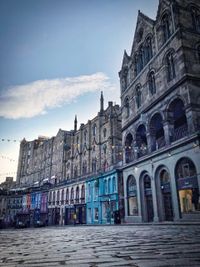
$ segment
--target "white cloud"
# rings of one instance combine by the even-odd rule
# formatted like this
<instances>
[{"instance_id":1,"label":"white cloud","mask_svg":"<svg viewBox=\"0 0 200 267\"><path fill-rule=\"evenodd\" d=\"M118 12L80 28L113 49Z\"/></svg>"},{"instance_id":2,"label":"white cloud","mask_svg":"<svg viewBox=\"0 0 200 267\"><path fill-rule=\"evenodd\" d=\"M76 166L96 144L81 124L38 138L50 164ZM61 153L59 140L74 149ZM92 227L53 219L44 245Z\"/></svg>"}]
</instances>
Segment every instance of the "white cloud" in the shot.
<instances>
[{"instance_id":1,"label":"white cloud","mask_svg":"<svg viewBox=\"0 0 200 267\"><path fill-rule=\"evenodd\" d=\"M76 99L79 96L84 94L88 92L92 92L100 90L113 91L114 89L113 85L109 82L109 78L103 73L94 73L96 74L74 77L70 77L58 79L46 80L40 80L24 85L14 86L4 91L0 96L0 116L6 118L14 119L25 118L30 118L41 114L45 114L48 109L57 107L61 106L66 103L69 103Z\"/></svg>"}]
</instances>

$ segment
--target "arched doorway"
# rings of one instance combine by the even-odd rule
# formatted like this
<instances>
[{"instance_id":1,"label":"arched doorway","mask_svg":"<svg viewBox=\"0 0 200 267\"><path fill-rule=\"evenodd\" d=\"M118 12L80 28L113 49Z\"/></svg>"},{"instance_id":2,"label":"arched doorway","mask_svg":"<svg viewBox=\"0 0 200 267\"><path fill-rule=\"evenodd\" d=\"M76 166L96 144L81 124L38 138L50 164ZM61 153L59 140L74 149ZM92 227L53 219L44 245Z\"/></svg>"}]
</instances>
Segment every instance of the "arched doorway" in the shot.
<instances>
[{"instance_id":1,"label":"arched doorway","mask_svg":"<svg viewBox=\"0 0 200 267\"><path fill-rule=\"evenodd\" d=\"M147 221L149 222L153 221L154 215L153 204L152 193L151 182L151 178L147 174L143 177L144 193L144 201L145 207L144 205L145 213L146 213L145 216Z\"/></svg>"},{"instance_id":2,"label":"arched doorway","mask_svg":"<svg viewBox=\"0 0 200 267\"><path fill-rule=\"evenodd\" d=\"M164 169L160 172L160 186L162 198L163 213L164 217L163 215L164 220L169 221L173 220L173 212L172 199L171 192L170 177L168 172Z\"/></svg>"},{"instance_id":3,"label":"arched doorway","mask_svg":"<svg viewBox=\"0 0 200 267\"><path fill-rule=\"evenodd\" d=\"M199 209L199 203L198 205L199 197L199 188L197 179L197 175L196 168L193 162L189 158L185 157L179 160L176 165L175 170L175 175L177 183L178 196L179 200L180 208L181 213L190 213Z\"/></svg>"},{"instance_id":4,"label":"arched doorway","mask_svg":"<svg viewBox=\"0 0 200 267\"><path fill-rule=\"evenodd\" d=\"M127 180L127 196L128 216L137 216L138 214L138 210L137 193L137 189L136 180L133 175L130 175Z\"/></svg>"}]
</instances>

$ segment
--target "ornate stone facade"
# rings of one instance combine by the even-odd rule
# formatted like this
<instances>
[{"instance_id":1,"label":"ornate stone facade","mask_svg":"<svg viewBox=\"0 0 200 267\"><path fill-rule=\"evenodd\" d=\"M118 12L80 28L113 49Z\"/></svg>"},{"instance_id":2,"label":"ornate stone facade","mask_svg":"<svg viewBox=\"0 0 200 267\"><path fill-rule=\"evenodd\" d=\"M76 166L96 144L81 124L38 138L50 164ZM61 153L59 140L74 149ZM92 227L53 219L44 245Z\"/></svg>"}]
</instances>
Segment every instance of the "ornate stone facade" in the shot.
<instances>
[{"instance_id":1,"label":"ornate stone facade","mask_svg":"<svg viewBox=\"0 0 200 267\"><path fill-rule=\"evenodd\" d=\"M121 70L119 74L121 86L122 114L122 136L124 151L124 164L123 169L126 204L126 221L175 220L185 216L195 210L193 196L199 194L200 182L200 151L199 147L200 137L200 95L199 91L200 85L200 1L160 0L157 15L154 21L140 12L139 13L130 57L125 51Z\"/></svg>"},{"instance_id":2,"label":"ornate stone facade","mask_svg":"<svg viewBox=\"0 0 200 267\"><path fill-rule=\"evenodd\" d=\"M56 136L49 139L48 138L40 137L36 140L28 142L24 139L21 143L18 166L17 183L21 185L32 185L37 183L41 183L48 180L54 184L65 182L84 180L89 177L96 175L100 173L110 171L122 164L121 128L121 110L119 105L115 105L111 102L108 103L108 107L104 111L104 103L103 94L101 94L100 105L100 110L97 116L91 120L90 119L86 125L82 124L78 130L77 128L77 118L75 118L74 125L74 130L68 131L59 130Z\"/></svg>"}]
</instances>

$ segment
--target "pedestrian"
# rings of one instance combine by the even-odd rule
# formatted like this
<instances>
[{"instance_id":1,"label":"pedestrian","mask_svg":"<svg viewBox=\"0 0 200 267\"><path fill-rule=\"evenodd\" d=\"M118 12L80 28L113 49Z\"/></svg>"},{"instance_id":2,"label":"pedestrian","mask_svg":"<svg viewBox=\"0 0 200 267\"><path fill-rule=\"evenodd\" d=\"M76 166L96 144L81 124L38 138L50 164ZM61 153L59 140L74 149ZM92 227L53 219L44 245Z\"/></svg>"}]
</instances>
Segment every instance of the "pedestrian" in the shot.
<instances>
[{"instance_id":1,"label":"pedestrian","mask_svg":"<svg viewBox=\"0 0 200 267\"><path fill-rule=\"evenodd\" d=\"M195 210L198 210L199 196L199 192L198 188L193 188L192 191L192 202L194 205Z\"/></svg>"}]
</instances>

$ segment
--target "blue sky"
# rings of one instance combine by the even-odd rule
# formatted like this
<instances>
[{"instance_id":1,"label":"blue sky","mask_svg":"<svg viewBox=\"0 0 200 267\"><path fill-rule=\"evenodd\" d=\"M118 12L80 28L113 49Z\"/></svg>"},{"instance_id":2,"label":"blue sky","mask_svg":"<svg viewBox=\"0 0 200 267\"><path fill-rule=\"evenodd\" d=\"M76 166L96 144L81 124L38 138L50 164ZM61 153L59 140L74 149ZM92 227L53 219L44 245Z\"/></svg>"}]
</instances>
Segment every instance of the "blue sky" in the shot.
<instances>
[{"instance_id":1,"label":"blue sky","mask_svg":"<svg viewBox=\"0 0 200 267\"><path fill-rule=\"evenodd\" d=\"M0 0L0 7L0 131L0 181L4 180L6 176L15 176L19 146L19 142L7 141L1 139L20 140L24 137L28 140L33 140L40 135L55 136L59 128L69 130L73 128L74 114L78 115L78 123L85 123L97 114L99 107L100 90L104 90L105 107L110 100L120 104L118 71L120 70L124 48L130 53L136 23L137 15L139 9L148 16L155 18L158 0L28 0Z\"/></svg>"}]
</instances>

